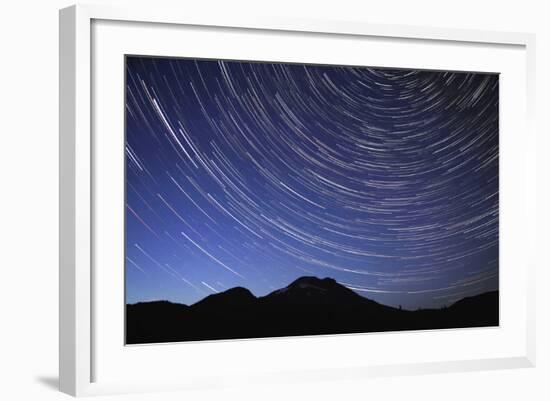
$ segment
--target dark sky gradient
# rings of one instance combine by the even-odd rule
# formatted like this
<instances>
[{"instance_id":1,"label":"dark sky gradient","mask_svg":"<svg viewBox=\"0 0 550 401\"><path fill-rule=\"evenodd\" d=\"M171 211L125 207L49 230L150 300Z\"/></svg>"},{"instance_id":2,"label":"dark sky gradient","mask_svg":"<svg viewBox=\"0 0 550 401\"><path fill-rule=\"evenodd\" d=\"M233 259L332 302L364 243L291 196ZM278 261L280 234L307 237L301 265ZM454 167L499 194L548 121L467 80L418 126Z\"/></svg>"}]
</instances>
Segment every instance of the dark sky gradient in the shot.
<instances>
[{"instance_id":1,"label":"dark sky gradient","mask_svg":"<svg viewBox=\"0 0 550 401\"><path fill-rule=\"evenodd\" d=\"M128 57L126 97L126 302L160 299L191 304L210 294L236 286L247 287L258 297L285 286L301 275L333 278L364 296L386 304L409 308L445 306L463 297L498 288L498 75L372 68L139 57Z\"/></svg>"}]
</instances>

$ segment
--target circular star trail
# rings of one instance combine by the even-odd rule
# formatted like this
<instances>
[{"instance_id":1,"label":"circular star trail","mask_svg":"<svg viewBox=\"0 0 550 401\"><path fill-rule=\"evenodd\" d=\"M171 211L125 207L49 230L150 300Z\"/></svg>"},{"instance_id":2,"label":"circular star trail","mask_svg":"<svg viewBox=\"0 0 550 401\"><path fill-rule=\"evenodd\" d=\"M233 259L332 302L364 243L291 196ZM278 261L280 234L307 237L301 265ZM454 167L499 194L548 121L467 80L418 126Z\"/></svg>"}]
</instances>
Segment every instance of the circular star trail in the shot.
<instances>
[{"instance_id":1,"label":"circular star trail","mask_svg":"<svg viewBox=\"0 0 550 401\"><path fill-rule=\"evenodd\" d=\"M285 286L301 275L331 277L367 298L408 308L441 307L461 298L498 288L498 75L491 74L334 66L142 57L126 57L126 266L127 302L162 299L191 304L212 293L243 285L259 296Z\"/></svg>"}]
</instances>

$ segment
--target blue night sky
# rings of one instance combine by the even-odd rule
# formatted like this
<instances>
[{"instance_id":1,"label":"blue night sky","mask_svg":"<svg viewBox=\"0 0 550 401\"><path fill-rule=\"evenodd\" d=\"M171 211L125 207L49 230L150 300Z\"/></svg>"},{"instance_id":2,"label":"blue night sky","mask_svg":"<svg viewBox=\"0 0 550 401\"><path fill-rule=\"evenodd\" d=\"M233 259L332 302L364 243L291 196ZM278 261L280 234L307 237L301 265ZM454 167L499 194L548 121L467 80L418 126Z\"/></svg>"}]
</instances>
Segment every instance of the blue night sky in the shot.
<instances>
[{"instance_id":1,"label":"blue night sky","mask_svg":"<svg viewBox=\"0 0 550 401\"><path fill-rule=\"evenodd\" d=\"M498 288L498 75L356 67L141 57L126 57L126 301L168 300L190 305L210 294L242 285L259 297L284 286L301 276L331 277L364 296L385 304L410 308L446 306L461 298Z\"/></svg>"}]
</instances>

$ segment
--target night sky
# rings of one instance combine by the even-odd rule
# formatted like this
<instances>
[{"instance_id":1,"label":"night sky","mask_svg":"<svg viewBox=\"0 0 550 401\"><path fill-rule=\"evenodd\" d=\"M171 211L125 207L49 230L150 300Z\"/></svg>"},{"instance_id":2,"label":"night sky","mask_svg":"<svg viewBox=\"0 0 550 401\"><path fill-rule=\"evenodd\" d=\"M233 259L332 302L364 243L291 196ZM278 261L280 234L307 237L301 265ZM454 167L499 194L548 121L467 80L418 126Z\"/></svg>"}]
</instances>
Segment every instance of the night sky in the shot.
<instances>
[{"instance_id":1,"label":"night sky","mask_svg":"<svg viewBox=\"0 0 550 401\"><path fill-rule=\"evenodd\" d=\"M246 287L258 297L285 286L300 276L331 277L365 297L387 304L410 309L444 306L468 296L498 288L498 75L357 67L140 57L126 57L126 302L161 300L191 304L210 294L238 286Z\"/></svg>"}]
</instances>

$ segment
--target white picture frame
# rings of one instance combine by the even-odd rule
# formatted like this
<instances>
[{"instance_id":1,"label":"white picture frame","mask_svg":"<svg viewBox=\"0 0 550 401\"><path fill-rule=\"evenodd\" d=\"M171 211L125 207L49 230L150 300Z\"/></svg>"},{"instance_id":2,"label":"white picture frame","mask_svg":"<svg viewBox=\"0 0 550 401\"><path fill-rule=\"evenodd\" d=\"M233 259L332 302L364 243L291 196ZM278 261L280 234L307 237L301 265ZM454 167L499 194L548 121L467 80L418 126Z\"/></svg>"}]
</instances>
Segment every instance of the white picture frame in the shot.
<instances>
[{"instance_id":1,"label":"white picture frame","mask_svg":"<svg viewBox=\"0 0 550 401\"><path fill-rule=\"evenodd\" d=\"M516 247L514 252L529 255L534 243L535 221L535 142L533 125L535 75L534 70L535 35L523 33L493 32L392 25L377 25L360 22L301 20L274 18L247 18L240 20L202 15L187 15L184 9L168 10L151 7L114 8L107 6L79 5L60 10L60 328L60 390L74 396L139 391L198 388L268 382L290 382L298 380L327 380L331 378L358 378L372 376L426 373L535 366L534 258L525 257L519 267L510 271L508 278L520 287L519 295L507 293L501 301L501 308L519 300L517 315L521 321L495 330L460 332L466 344L482 336L488 343L493 337L500 347L486 353L474 351L464 358L417 360L413 354L404 363L382 356L373 363L341 359L332 366L330 360L315 367L305 365L288 371L281 364L275 372L257 367L239 379L221 368L209 375L198 369L184 381L174 377L152 377L152 373L144 373L144 377L118 377L113 374L103 381L96 358L106 361L108 349L95 327L99 320L105 324L115 321L116 315L104 318L95 306L99 285L102 297L121 298L114 287L104 288L105 276L94 274L94 262L99 256L94 253L94 236L102 226L95 208L99 154L109 143L99 144L93 138L93 126L100 126L94 108L92 78L101 65L94 58L106 46L105 37L118 32L111 51L124 51L116 45L129 41L132 35L121 33L125 30L138 34L140 30L154 26L159 35L169 34L168 29L191 27L250 34L261 31L268 40L278 41L277 34L294 35L329 40L334 37L352 40L374 39L388 41L412 41L439 45L445 58L444 46L455 46L456 51L479 48L512 49L510 56L517 65L514 85L525 95L519 100L525 108L511 124L520 124L521 134L507 141L510 157L503 157L501 169L504 179L523 184L523 191L515 191L505 203L518 205L517 210L506 214L502 227L505 243ZM282 346L297 348L296 339L241 342L236 348L232 342L216 342L200 345L202 349L186 349L193 355L210 347L210 351L233 353L278 352ZM320 346L331 348L338 346L341 336L307 340L310 349ZM159 351L153 346L147 350L149 361L160 361L170 349L160 345ZM516 224L522 224L522 241L517 246L508 234ZM346 338L347 342L373 342L376 336L362 335ZM439 337L451 337L454 333L434 331L423 335L436 342ZM413 339L419 333L399 334L401 340ZM94 24L102 30L94 43ZM506 352L507 341L513 342L513 351ZM498 332L514 332L497 340ZM519 163L520 167L512 173L510 168ZM134 352L133 361L140 357L138 352ZM135 24L115 27L116 23ZM125 363L114 359L110 363Z\"/></svg>"}]
</instances>

